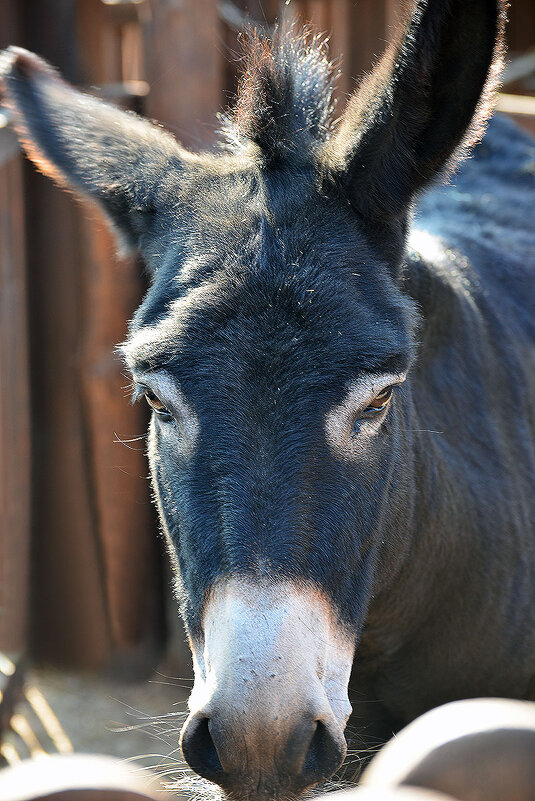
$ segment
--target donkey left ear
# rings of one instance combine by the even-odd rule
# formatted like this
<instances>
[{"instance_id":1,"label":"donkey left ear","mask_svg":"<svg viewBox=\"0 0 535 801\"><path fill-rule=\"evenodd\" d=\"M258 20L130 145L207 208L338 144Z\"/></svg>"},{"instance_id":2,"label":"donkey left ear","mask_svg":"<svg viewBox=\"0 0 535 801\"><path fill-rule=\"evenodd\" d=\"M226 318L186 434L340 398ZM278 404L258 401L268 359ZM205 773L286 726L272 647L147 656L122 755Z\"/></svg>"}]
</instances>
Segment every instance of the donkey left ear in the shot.
<instances>
[{"instance_id":1,"label":"donkey left ear","mask_svg":"<svg viewBox=\"0 0 535 801\"><path fill-rule=\"evenodd\" d=\"M434 177L450 165L459 150L471 145L482 134L494 88L500 74L505 0L417 0L408 23L375 69L351 99L338 131L330 144L327 156L332 170L347 188L352 202L363 214L391 217L404 213L415 195Z\"/></svg>"},{"instance_id":2,"label":"donkey left ear","mask_svg":"<svg viewBox=\"0 0 535 801\"><path fill-rule=\"evenodd\" d=\"M167 178L182 170L184 152L173 137L155 125L132 113L123 111L97 98L81 93L63 81L53 68L37 56L20 48L10 48L0 54L0 83L6 104L13 109L15 125L28 155L44 173L83 196L89 197L101 206L129 248L139 248L139 241L158 206L161 188Z\"/></svg>"}]
</instances>

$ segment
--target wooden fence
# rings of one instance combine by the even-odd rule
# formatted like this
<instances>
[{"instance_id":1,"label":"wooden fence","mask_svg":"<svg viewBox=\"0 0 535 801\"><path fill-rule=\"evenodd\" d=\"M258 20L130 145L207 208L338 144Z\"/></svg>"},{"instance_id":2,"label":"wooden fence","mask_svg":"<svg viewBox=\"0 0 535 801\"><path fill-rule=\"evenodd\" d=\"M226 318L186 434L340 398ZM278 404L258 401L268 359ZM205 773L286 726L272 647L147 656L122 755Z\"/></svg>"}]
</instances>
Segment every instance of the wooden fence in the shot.
<instances>
[{"instance_id":1,"label":"wooden fence","mask_svg":"<svg viewBox=\"0 0 535 801\"><path fill-rule=\"evenodd\" d=\"M16 654L29 650L38 658L64 665L112 669L126 675L140 675L153 668L165 643L163 561L151 502L142 440L127 441L144 434L146 411L129 404L122 367L113 347L125 337L126 323L146 288L142 266L134 260L117 262L111 238L94 210L82 207L25 164L4 117L0 117L0 476L1 483L0 578L0 649ZM16 43L36 51L59 67L69 80L161 121L188 146L206 146L213 140L217 110L226 104L236 85L236 69L232 59L245 18L271 25L282 6L298 20L331 32L331 55L342 62L339 98L350 92L356 79L382 51L399 14L399 0L294 0L289 4L265 0L1 0L0 47ZM535 7L532 0L512 0L510 33L512 50L524 51L535 43Z\"/></svg>"}]
</instances>

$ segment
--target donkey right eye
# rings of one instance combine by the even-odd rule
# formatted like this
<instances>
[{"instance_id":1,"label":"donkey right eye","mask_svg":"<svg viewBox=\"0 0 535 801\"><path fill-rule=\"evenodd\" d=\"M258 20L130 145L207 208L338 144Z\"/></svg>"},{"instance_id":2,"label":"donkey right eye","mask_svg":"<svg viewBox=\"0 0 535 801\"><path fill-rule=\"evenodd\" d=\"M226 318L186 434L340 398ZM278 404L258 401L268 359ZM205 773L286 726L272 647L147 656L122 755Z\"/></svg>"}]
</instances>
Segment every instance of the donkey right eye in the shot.
<instances>
[{"instance_id":1,"label":"donkey right eye","mask_svg":"<svg viewBox=\"0 0 535 801\"><path fill-rule=\"evenodd\" d=\"M143 394L148 404L151 408L158 416L161 420L168 421L174 419L171 413L160 400L152 391L145 389Z\"/></svg>"}]
</instances>

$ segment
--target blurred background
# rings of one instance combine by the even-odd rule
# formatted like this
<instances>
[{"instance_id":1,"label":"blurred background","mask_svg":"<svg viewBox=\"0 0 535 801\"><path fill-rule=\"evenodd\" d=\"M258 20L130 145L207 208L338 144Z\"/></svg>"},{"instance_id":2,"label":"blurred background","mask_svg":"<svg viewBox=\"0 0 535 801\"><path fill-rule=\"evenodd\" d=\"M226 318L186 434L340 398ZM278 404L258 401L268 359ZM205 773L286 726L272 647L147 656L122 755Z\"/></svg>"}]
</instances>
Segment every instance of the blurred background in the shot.
<instances>
[{"instance_id":1,"label":"blurred background","mask_svg":"<svg viewBox=\"0 0 535 801\"><path fill-rule=\"evenodd\" d=\"M39 174L23 159L6 112L0 112L0 725L4 733L0 753L6 762L47 750L79 749L131 755L151 750L147 736L160 737L160 751L176 746L177 728L156 718L148 735L145 724L156 715L174 712L180 717L191 677L190 659L172 597L170 576L150 497L144 449L146 408L130 405L128 379L113 347L125 338L127 323L148 284L143 265L134 259L118 261L112 239L93 208L83 207ZM404 5L398 0L172 0L0 0L0 49L12 43L35 51L56 65L70 82L163 123L189 148L203 148L215 141L216 112L229 103L236 89L240 32L248 25L271 26L281 10L329 35L331 56L342 68L337 93L340 107L358 79L383 51ZM535 0L511 0L506 81L498 106L535 133ZM134 725L134 734L125 745L111 720Z\"/></svg>"}]
</instances>

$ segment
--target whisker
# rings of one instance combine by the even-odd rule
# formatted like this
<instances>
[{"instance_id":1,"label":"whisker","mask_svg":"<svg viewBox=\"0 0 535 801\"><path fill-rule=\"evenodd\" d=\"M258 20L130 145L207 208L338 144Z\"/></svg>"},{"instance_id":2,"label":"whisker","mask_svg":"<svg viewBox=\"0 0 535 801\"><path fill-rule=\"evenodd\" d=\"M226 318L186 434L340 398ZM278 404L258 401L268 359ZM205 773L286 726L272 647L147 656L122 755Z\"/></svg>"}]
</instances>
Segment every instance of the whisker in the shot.
<instances>
[{"instance_id":1,"label":"whisker","mask_svg":"<svg viewBox=\"0 0 535 801\"><path fill-rule=\"evenodd\" d=\"M176 682L163 681L155 680L149 680L148 683L161 685L166 686L170 686L177 687L183 689L191 689L191 685L180 684Z\"/></svg>"},{"instance_id":2,"label":"whisker","mask_svg":"<svg viewBox=\"0 0 535 801\"><path fill-rule=\"evenodd\" d=\"M144 450L144 448L135 448L127 443L143 440L145 440L147 435L139 435L141 436L125 439L121 438L115 431L114 434L114 442L124 445L127 448L131 450L140 452Z\"/></svg>"},{"instance_id":3,"label":"whisker","mask_svg":"<svg viewBox=\"0 0 535 801\"><path fill-rule=\"evenodd\" d=\"M186 677L172 676L165 674L160 671L155 671L155 674L167 679L175 680L179 681L183 681L188 682L192 687L194 679L190 677Z\"/></svg>"}]
</instances>

